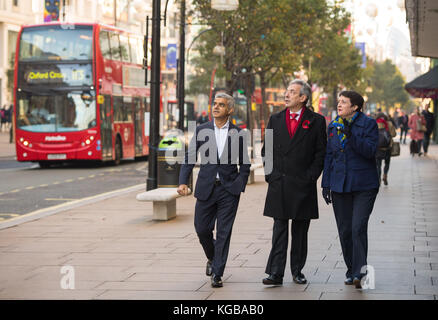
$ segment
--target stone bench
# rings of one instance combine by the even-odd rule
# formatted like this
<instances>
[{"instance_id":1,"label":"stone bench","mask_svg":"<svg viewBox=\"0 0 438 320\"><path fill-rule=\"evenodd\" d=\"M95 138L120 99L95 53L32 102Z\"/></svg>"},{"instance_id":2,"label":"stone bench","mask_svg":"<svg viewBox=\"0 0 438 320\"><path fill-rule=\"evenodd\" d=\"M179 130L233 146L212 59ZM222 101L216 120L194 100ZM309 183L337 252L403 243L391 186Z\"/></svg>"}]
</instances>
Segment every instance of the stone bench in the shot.
<instances>
[{"instance_id":1,"label":"stone bench","mask_svg":"<svg viewBox=\"0 0 438 320\"><path fill-rule=\"evenodd\" d=\"M251 184L255 182L255 173L254 173L256 169L263 168L263 164L261 163L253 163L250 168L250 175L249 175L247 184Z\"/></svg>"},{"instance_id":2,"label":"stone bench","mask_svg":"<svg viewBox=\"0 0 438 320\"><path fill-rule=\"evenodd\" d=\"M159 188L137 194L136 199L139 201L153 202L153 220L159 220L163 221L172 219L176 217L176 199L182 196L177 193L177 188Z\"/></svg>"}]
</instances>

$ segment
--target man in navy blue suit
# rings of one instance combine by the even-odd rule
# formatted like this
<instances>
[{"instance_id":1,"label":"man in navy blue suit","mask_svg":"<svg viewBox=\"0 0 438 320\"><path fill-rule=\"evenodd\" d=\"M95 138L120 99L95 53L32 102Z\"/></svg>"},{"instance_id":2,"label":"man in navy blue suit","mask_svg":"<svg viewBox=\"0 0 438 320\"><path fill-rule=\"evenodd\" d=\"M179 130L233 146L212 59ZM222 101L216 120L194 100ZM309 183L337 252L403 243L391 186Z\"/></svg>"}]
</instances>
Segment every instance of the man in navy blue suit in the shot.
<instances>
[{"instance_id":1,"label":"man in navy blue suit","mask_svg":"<svg viewBox=\"0 0 438 320\"><path fill-rule=\"evenodd\" d=\"M248 156L246 132L235 126L228 120L234 109L234 98L225 93L216 94L212 111L214 120L198 126L185 155L185 160L180 171L178 193L184 196L188 194L188 182L199 153L202 158L194 195L196 200L194 224L200 242L207 258L206 275L211 276L211 287L223 287L222 279L228 255L232 229L238 206L241 192L244 192L250 171L250 161ZM216 239L212 238L215 222L217 227L216 234Z\"/></svg>"}]
</instances>

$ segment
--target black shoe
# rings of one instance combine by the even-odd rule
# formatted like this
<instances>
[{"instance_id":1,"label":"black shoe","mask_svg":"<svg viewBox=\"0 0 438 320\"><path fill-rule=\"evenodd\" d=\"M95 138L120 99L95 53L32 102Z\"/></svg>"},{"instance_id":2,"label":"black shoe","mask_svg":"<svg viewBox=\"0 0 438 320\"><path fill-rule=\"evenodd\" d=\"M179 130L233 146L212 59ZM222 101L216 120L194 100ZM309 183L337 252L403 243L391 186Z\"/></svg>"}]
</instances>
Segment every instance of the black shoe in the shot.
<instances>
[{"instance_id":1,"label":"black shoe","mask_svg":"<svg viewBox=\"0 0 438 320\"><path fill-rule=\"evenodd\" d=\"M360 279L356 277L353 279L353 284L354 284L356 289L360 289L362 288L361 283L361 279Z\"/></svg>"},{"instance_id":2,"label":"black shoe","mask_svg":"<svg viewBox=\"0 0 438 320\"><path fill-rule=\"evenodd\" d=\"M302 273L300 273L295 276L293 276L293 281L298 284L306 284L307 282L306 278L305 277Z\"/></svg>"},{"instance_id":3,"label":"black shoe","mask_svg":"<svg viewBox=\"0 0 438 320\"><path fill-rule=\"evenodd\" d=\"M262 280L263 284L268 285L282 285L283 283L283 278L281 276L277 276L272 274Z\"/></svg>"},{"instance_id":4,"label":"black shoe","mask_svg":"<svg viewBox=\"0 0 438 320\"><path fill-rule=\"evenodd\" d=\"M206 266L206 274L207 276L211 276L212 274L212 261L210 260L208 260Z\"/></svg>"},{"instance_id":5,"label":"black shoe","mask_svg":"<svg viewBox=\"0 0 438 320\"><path fill-rule=\"evenodd\" d=\"M344 280L344 284L347 285L353 285L353 279L352 277L348 277Z\"/></svg>"},{"instance_id":6,"label":"black shoe","mask_svg":"<svg viewBox=\"0 0 438 320\"><path fill-rule=\"evenodd\" d=\"M214 289L215 288L223 287L223 285L221 277L216 275L212 274L211 279L211 285Z\"/></svg>"}]
</instances>

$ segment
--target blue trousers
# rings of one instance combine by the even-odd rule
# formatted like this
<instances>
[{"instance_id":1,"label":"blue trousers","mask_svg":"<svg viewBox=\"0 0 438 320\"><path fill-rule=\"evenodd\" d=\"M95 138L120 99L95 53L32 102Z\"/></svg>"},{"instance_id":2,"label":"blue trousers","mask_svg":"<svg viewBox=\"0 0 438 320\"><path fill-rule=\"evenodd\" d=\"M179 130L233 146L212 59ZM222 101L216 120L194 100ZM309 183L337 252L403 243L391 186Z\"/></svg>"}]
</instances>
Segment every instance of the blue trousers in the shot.
<instances>
[{"instance_id":1,"label":"blue trousers","mask_svg":"<svg viewBox=\"0 0 438 320\"><path fill-rule=\"evenodd\" d=\"M214 275L222 276L224 271L229 251L231 235L240 197L231 194L224 189L222 185L215 186L209 198L205 201L197 200L195 208L195 217L194 222L196 231L200 242L207 258L212 261L212 271ZM213 238L213 232L216 223L216 239Z\"/></svg>"},{"instance_id":2,"label":"blue trousers","mask_svg":"<svg viewBox=\"0 0 438 320\"><path fill-rule=\"evenodd\" d=\"M360 279L366 273L363 267L367 265L368 237L367 232L369 218L371 214L378 191L378 189L371 190L343 193L332 192L332 200L342 251L345 263L347 267L346 277L356 277Z\"/></svg>"}]
</instances>

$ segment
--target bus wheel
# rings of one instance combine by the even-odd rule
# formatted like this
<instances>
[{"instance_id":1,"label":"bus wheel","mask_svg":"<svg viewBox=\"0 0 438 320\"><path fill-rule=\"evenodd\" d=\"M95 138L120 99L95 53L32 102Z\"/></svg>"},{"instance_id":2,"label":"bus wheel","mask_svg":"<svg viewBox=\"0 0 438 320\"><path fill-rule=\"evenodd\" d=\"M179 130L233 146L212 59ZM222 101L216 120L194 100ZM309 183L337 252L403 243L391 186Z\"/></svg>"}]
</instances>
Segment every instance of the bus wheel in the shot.
<instances>
[{"instance_id":1,"label":"bus wheel","mask_svg":"<svg viewBox=\"0 0 438 320\"><path fill-rule=\"evenodd\" d=\"M50 162L46 161L39 161L39 165L41 169L51 168L49 167L51 166Z\"/></svg>"},{"instance_id":2,"label":"bus wheel","mask_svg":"<svg viewBox=\"0 0 438 320\"><path fill-rule=\"evenodd\" d=\"M122 147L121 142L119 138L116 139L115 148L115 156L114 165L119 165L121 161L122 157Z\"/></svg>"}]
</instances>

